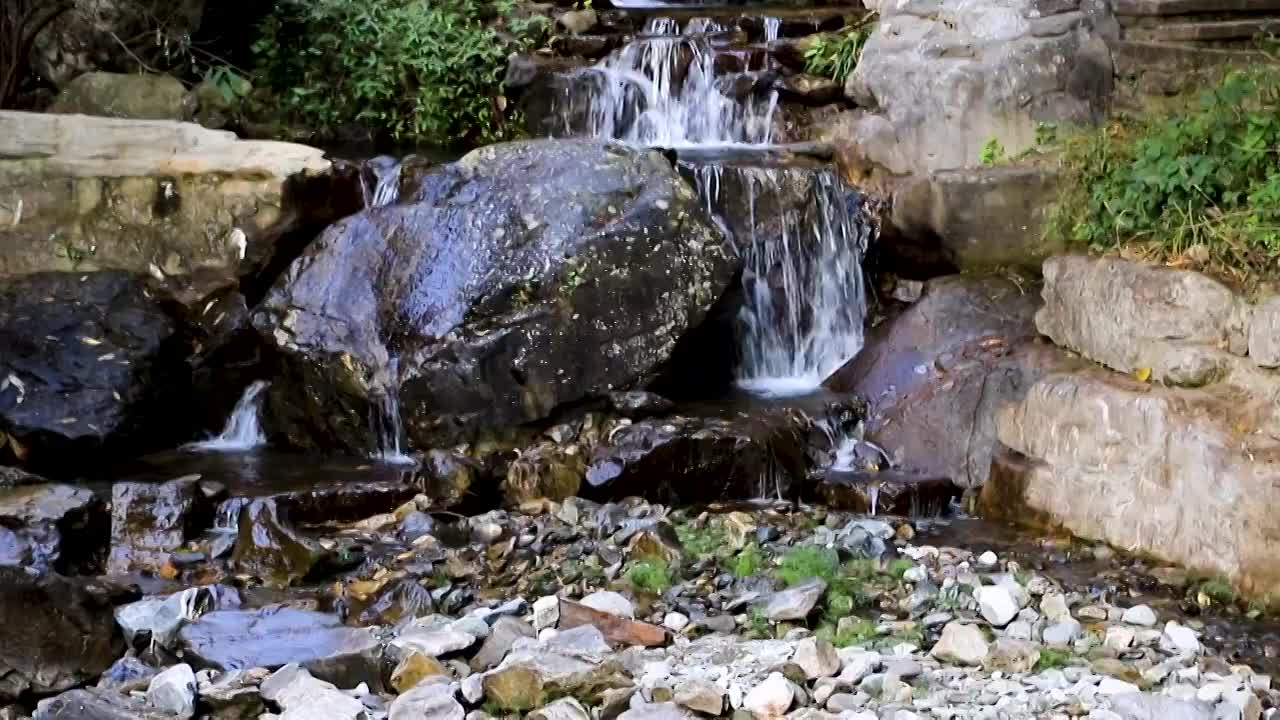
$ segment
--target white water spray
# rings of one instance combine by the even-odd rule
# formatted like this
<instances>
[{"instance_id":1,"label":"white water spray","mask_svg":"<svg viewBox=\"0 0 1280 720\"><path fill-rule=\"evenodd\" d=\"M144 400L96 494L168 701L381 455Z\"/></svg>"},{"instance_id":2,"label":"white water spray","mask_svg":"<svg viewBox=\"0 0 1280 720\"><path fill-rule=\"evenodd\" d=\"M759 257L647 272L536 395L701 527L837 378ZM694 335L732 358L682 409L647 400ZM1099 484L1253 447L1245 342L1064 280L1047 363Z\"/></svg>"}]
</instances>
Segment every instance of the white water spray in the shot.
<instances>
[{"instance_id":1,"label":"white water spray","mask_svg":"<svg viewBox=\"0 0 1280 720\"><path fill-rule=\"evenodd\" d=\"M252 450L265 444L267 439L261 427L260 416L261 394L270 384L265 381L256 381L248 386L234 408L222 432L214 438L188 446L197 450L231 452Z\"/></svg>"},{"instance_id":2,"label":"white water spray","mask_svg":"<svg viewBox=\"0 0 1280 720\"><path fill-rule=\"evenodd\" d=\"M402 440L403 434L400 415L398 361L393 358L388 363L387 378L383 384L384 389L378 403L370 402L370 425L378 447L370 454L372 458L389 464L400 465L416 465L416 461L403 451Z\"/></svg>"},{"instance_id":3,"label":"white water spray","mask_svg":"<svg viewBox=\"0 0 1280 720\"><path fill-rule=\"evenodd\" d=\"M384 207L395 203L399 198L400 180L402 164L397 160L388 156L378 156L367 161L361 173L361 187L366 208Z\"/></svg>"}]
</instances>

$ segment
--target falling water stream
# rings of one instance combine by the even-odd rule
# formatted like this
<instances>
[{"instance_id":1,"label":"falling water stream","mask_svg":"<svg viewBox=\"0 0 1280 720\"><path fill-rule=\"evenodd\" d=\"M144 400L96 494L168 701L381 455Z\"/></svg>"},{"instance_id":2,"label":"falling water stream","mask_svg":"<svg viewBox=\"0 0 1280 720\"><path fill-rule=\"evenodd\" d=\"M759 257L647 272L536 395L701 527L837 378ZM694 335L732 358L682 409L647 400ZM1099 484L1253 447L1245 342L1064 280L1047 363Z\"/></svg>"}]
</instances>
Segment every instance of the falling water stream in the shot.
<instances>
[{"instance_id":1,"label":"falling water stream","mask_svg":"<svg viewBox=\"0 0 1280 720\"><path fill-rule=\"evenodd\" d=\"M261 394L270 383L263 381L256 381L248 386L234 408L222 432L217 436L205 441L194 443L188 447L195 450L232 452L250 450L266 444L266 438L261 426L260 417Z\"/></svg>"},{"instance_id":2,"label":"falling water stream","mask_svg":"<svg viewBox=\"0 0 1280 720\"><path fill-rule=\"evenodd\" d=\"M777 92L766 78L772 61L761 71L726 72L716 63L723 37L731 28L705 18L692 18L682 26L675 18L651 17L638 37L594 66L577 72L585 82L561 99L560 113L566 133L613 139L639 146L672 148L682 151L682 170L691 176L709 211L721 218L743 260L744 304L738 316L738 385L765 396L810 393L862 348L865 307L861 262L872 228L860 215L858 196L827 167L765 161L769 152L787 148L776 144ZM764 24L764 41L777 40L781 21L768 17ZM749 78L753 90L746 94L726 92L735 79Z\"/></svg>"}]
</instances>

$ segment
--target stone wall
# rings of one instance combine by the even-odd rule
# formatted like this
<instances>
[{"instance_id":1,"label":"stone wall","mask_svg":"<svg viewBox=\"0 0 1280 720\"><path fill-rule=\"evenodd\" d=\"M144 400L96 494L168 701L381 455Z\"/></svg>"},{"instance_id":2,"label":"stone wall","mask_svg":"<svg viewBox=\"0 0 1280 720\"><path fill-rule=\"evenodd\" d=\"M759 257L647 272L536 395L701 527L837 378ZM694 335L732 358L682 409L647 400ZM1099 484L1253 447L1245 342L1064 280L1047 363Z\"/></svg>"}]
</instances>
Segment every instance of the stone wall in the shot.
<instances>
[{"instance_id":1,"label":"stone wall","mask_svg":"<svg viewBox=\"0 0 1280 720\"><path fill-rule=\"evenodd\" d=\"M1044 306L1037 315L1037 328L1057 343L1105 366L1047 376L996 417L998 440L1030 460L1017 472L993 472L985 494L988 513L1017 518L1025 513L1064 526L1074 533L1229 579L1241 592L1263 599L1280 592L1280 516L1274 511L1280 501L1280 377L1264 367L1275 366L1276 299L1251 304L1218 282L1194 272L1153 267L1113 258L1058 257L1045 262Z\"/></svg>"}]
</instances>

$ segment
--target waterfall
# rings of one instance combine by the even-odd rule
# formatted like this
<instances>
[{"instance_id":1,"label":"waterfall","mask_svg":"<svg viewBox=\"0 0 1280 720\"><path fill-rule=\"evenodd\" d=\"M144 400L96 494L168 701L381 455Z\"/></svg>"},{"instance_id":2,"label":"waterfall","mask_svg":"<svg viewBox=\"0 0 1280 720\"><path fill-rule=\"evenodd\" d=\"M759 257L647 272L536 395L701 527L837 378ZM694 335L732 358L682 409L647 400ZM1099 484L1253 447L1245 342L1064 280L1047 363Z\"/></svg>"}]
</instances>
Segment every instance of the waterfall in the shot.
<instances>
[{"instance_id":1,"label":"waterfall","mask_svg":"<svg viewBox=\"0 0 1280 720\"><path fill-rule=\"evenodd\" d=\"M234 408L222 432L214 438L189 445L192 449L219 451L246 451L263 445L267 442L259 418L261 394L270 383L264 381L256 381L248 386Z\"/></svg>"},{"instance_id":2,"label":"waterfall","mask_svg":"<svg viewBox=\"0 0 1280 720\"><path fill-rule=\"evenodd\" d=\"M739 101L727 95L722 76L716 74L716 36L727 31L726 27L705 18L694 18L682 29L673 18L655 17L648 20L640 36L593 67L579 71L588 79L586 128L572 128L573 98L566 98L561 113L569 133L617 139L634 145L673 147L770 144L773 140L773 121L777 103L777 92L771 89L761 97L759 92Z\"/></svg>"},{"instance_id":3,"label":"waterfall","mask_svg":"<svg viewBox=\"0 0 1280 720\"><path fill-rule=\"evenodd\" d=\"M584 86L557 99L566 133L613 139L637 146L674 148L681 151L681 170L691 176L708 209L725 226L743 263L744 304L737 320L738 385L759 394L779 395L809 392L861 350L866 310L861 263L874 227L862 217L859 196L826 167L770 160L760 151L779 147L774 128L778 99L772 78L773 59L753 60L755 50L735 51L722 39L734 29L706 18L692 18L682 26L675 18L650 17L640 35L593 67L573 72ZM780 37L781 19L773 17L763 20L764 42L771 45Z\"/></svg>"},{"instance_id":4,"label":"waterfall","mask_svg":"<svg viewBox=\"0 0 1280 720\"><path fill-rule=\"evenodd\" d=\"M813 389L862 349L866 308L861 263L873 228L849 202L849 191L830 169L743 167L707 164L691 167L695 184L709 211L723 218L743 263L744 304L738 316L739 362L737 375L740 386L766 395L792 394Z\"/></svg>"},{"instance_id":5,"label":"waterfall","mask_svg":"<svg viewBox=\"0 0 1280 720\"><path fill-rule=\"evenodd\" d=\"M402 465L415 465L416 461L403 450L402 442L403 434L400 417L398 360L393 358L388 361L387 376L382 384L383 388L381 395L376 397L379 402L370 402L370 426L376 442L376 449L371 453L371 457L389 464Z\"/></svg>"},{"instance_id":6,"label":"waterfall","mask_svg":"<svg viewBox=\"0 0 1280 720\"><path fill-rule=\"evenodd\" d=\"M382 207L393 204L398 200L402 164L394 158L387 156L379 156L366 161L361 172L361 186L365 207L370 208Z\"/></svg>"}]
</instances>

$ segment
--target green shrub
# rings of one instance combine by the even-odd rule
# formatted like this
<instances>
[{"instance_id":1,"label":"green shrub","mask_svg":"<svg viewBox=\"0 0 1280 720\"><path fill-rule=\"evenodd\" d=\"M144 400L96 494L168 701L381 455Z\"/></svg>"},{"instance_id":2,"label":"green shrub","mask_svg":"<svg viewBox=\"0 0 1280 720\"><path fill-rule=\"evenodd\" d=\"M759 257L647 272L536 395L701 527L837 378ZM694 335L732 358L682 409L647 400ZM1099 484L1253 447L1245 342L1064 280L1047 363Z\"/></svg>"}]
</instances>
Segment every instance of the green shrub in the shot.
<instances>
[{"instance_id":1,"label":"green shrub","mask_svg":"<svg viewBox=\"0 0 1280 720\"><path fill-rule=\"evenodd\" d=\"M1177 259L1196 246L1212 268L1238 277L1275 275L1280 257L1280 95L1280 75L1271 67L1232 72L1188 111L1150 118L1121 120L1063 142L1064 198L1050 222L1050 234L1103 251L1126 247L1145 249L1157 260Z\"/></svg>"},{"instance_id":2,"label":"green shrub","mask_svg":"<svg viewBox=\"0 0 1280 720\"><path fill-rule=\"evenodd\" d=\"M982 166L992 166L1004 162L1007 158L1007 154L1005 149L1001 142L995 137L990 137L984 144L980 151L979 161Z\"/></svg>"},{"instance_id":3,"label":"green shrub","mask_svg":"<svg viewBox=\"0 0 1280 720\"><path fill-rule=\"evenodd\" d=\"M737 577L742 578L753 576L758 573L764 565L765 557L759 545L751 542L736 554L730 571Z\"/></svg>"},{"instance_id":4,"label":"green shrub","mask_svg":"<svg viewBox=\"0 0 1280 720\"><path fill-rule=\"evenodd\" d=\"M870 34L869 24L864 23L837 33L813 36L804 52L805 70L809 74L829 77L843 82L855 69L863 48Z\"/></svg>"},{"instance_id":5,"label":"green shrub","mask_svg":"<svg viewBox=\"0 0 1280 720\"><path fill-rule=\"evenodd\" d=\"M493 140L505 134L500 84L510 46L495 29L505 22L522 33L513 42L524 42L546 27L508 18L512 5L485 0L278 0L272 13L262 24L254 49L258 61L259 81L281 95L285 108L299 120L321 129L332 129L346 123L363 123L402 141L412 140L434 145Z\"/></svg>"}]
</instances>

